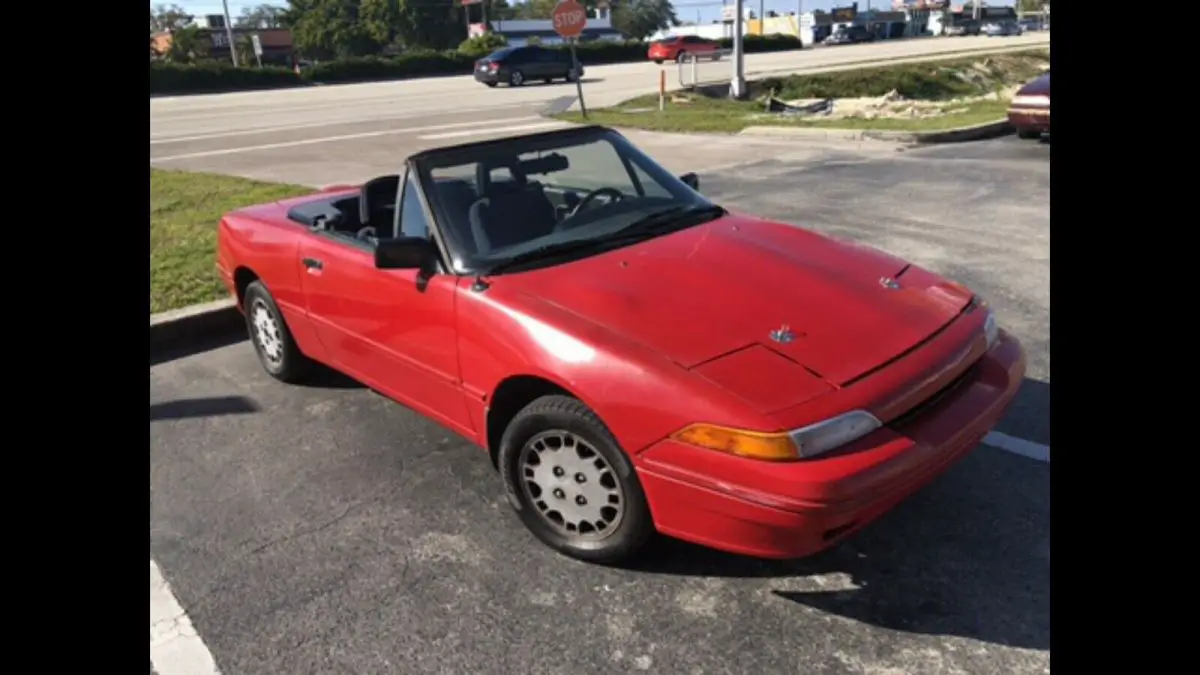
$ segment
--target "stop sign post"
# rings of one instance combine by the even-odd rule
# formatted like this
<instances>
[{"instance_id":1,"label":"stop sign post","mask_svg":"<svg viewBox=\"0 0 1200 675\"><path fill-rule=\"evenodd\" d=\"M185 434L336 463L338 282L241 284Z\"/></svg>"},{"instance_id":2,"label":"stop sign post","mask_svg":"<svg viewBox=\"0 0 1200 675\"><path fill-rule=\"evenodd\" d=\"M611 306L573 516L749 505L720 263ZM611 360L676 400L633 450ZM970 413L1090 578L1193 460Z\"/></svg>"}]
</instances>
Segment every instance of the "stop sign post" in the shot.
<instances>
[{"instance_id":1,"label":"stop sign post","mask_svg":"<svg viewBox=\"0 0 1200 675\"><path fill-rule=\"evenodd\" d=\"M552 21L555 32L569 43L573 65L576 75L577 92L582 116L587 119L587 111L584 101L581 83L580 71L576 48L576 43L587 24L587 14L585 8L576 0L561 0L552 11Z\"/></svg>"}]
</instances>

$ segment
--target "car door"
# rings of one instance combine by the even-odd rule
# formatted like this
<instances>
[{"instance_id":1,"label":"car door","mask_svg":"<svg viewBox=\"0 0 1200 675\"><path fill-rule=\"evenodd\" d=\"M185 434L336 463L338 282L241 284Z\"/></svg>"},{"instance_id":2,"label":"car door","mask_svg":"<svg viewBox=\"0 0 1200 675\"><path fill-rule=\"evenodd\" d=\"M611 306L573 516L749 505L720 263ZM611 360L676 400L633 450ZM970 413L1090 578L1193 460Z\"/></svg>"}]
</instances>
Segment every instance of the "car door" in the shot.
<instances>
[{"instance_id":1,"label":"car door","mask_svg":"<svg viewBox=\"0 0 1200 675\"><path fill-rule=\"evenodd\" d=\"M309 314L329 355L331 365L388 396L465 433L474 433L460 389L455 321L456 276L436 273L425 286L417 282L417 270L378 270L374 265L374 243L335 233L314 233L301 244L304 288ZM409 236L430 236L429 217L415 180L410 173L402 182L397 211L399 232Z\"/></svg>"}]
</instances>

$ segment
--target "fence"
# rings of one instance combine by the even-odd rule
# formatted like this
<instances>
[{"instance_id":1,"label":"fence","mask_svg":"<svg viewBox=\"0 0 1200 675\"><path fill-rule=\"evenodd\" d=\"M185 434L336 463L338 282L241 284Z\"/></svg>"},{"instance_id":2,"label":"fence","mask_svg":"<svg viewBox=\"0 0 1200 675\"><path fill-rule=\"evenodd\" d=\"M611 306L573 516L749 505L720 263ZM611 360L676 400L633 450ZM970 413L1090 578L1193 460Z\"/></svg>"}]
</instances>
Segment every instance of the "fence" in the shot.
<instances>
[{"instance_id":1,"label":"fence","mask_svg":"<svg viewBox=\"0 0 1200 675\"><path fill-rule=\"evenodd\" d=\"M719 49L715 51L703 54L689 53L684 54L684 58L678 62L678 79L681 87L690 88L732 80L732 49Z\"/></svg>"}]
</instances>

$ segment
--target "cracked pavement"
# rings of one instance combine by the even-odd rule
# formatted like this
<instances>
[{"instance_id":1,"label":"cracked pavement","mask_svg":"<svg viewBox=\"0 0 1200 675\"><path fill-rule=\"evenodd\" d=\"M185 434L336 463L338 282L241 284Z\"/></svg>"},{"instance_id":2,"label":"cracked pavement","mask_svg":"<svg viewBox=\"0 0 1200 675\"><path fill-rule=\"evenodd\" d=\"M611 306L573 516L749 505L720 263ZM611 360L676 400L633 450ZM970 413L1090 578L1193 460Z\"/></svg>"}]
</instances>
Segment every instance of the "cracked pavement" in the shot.
<instances>
[{"instance_id":1,"label":"cracked pavement","mask_svg":"<svg viewBox=\"0 0 1200 675\"><path fill-rule=\"evenodd\" d=\"M1049 673L1049 466L983 446L937 481L842 546L804 562L766 562L730 556L671 541L660 542L637 570L614 570L570 561L540 546L511 513L485 454L447 431L339 375L327 372L308 386L283 386L264 375L246 342L151 364L151 517L151 553L224 675L500 672L598 674L620 672L701 673ZM962 280L985 294L1029 350L1029 382L1000 430L1035 442L1048 442L1049 340L1048 145L1004 139L965 146L897 150L892 146L810 148L701 175L701 190L734 209L781 218L879 246ZM244 401L242 406L204 406L213 399Z\"/></svg>"}]
</instances>

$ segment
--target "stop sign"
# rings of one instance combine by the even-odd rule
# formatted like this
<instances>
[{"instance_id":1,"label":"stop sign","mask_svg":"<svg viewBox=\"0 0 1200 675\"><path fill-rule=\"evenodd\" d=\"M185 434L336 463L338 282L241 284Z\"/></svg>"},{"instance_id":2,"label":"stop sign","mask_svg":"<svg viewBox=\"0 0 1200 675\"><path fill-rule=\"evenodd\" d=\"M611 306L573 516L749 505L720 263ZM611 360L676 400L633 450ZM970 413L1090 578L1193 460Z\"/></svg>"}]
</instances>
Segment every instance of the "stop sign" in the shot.
<instances>
[{"instance_id":1,"label":"stop sign","mask_svg":"<svg viewBox=\"0 0 1200 675\"><path fill-rule=\"evenodd\" d=\"M586 11L582 5L575 0L564 0L557 4L552 13L553 26L557 34L564 38L576 38L581 34L586 24Z\"/></svg>"}]
</instances>

